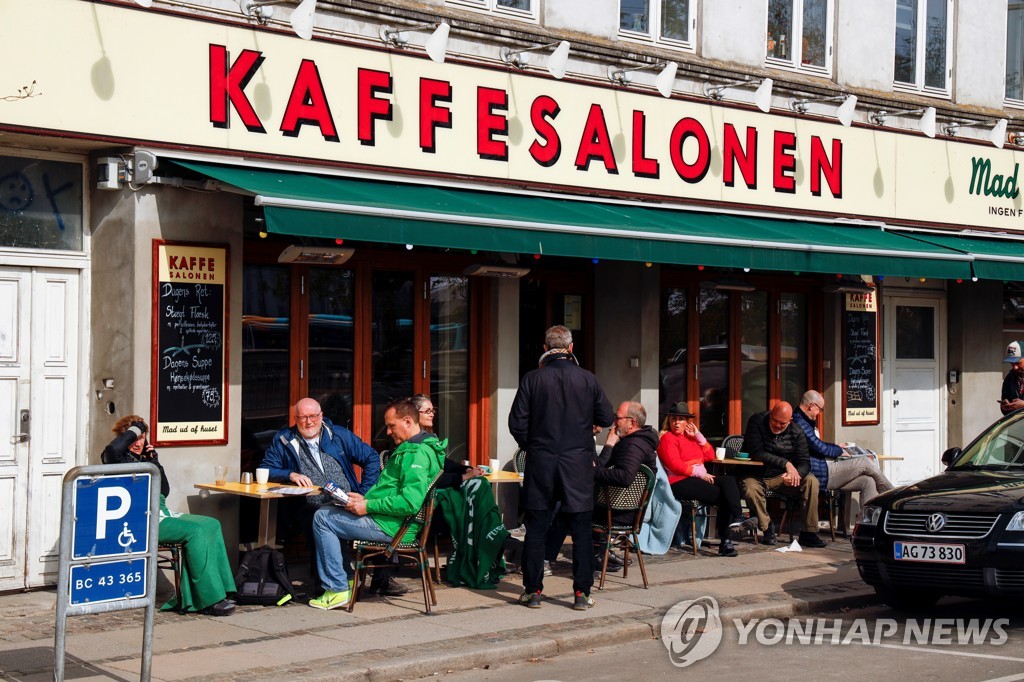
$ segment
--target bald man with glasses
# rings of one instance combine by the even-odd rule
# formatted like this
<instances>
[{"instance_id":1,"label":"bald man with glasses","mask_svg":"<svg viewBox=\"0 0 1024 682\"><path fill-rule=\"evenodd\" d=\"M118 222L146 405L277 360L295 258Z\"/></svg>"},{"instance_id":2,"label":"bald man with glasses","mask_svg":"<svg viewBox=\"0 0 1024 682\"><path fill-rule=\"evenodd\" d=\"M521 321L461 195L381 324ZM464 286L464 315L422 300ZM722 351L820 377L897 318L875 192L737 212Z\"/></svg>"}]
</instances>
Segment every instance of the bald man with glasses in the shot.
<instances>
[{"instance_id":1,"label":"bald man with glasses","mask_svg":"<svg viewBox=\"0 0 1024 682\"><path fill-rule=\"evenodd\" d=\"M807 440L812 472L818 480L820 489L859 493L861 505L871 498L894 487L871 458L863 456L850 458L844 449L845 443L836 444L823 441L817 429L817 419L826 406L821 393L809 389L803 396L798 409L794 415L794 421L803 432Z\"/></svg>"}]
</instances>

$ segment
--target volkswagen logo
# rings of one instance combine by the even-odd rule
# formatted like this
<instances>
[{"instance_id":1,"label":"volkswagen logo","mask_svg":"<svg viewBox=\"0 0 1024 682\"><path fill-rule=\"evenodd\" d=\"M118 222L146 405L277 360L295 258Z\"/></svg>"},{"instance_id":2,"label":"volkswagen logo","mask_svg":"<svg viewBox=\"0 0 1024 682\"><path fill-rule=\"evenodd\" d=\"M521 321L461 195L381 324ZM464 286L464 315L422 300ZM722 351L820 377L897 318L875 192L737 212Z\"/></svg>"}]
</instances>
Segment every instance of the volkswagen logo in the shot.
<instances>
[{"instance_id":1,"label":"volkswagen logo","mask_svg":"<svg viewBox=\"0 0 1024 682\"><path fill-rule=\"evenodd\" d=\"M944 514L940 513L933 513L925 520L925 528L928 532L937 533L943 529L946 523L946 518Z\"/></svg>"}]
</instances>

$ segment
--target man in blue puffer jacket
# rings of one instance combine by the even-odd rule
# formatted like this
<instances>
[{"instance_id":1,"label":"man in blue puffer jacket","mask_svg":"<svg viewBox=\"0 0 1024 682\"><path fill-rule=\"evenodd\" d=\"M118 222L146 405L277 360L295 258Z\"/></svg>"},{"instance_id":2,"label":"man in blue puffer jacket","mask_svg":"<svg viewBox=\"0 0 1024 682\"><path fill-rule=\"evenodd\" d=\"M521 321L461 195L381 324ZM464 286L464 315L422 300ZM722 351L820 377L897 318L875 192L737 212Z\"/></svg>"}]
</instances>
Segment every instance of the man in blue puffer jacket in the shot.
<instances>
[{"instance_id":1,"label":"man in blue puffer jacket","mask_svg":"<svg viewBox=\"0 0 1024 682\"><path fill-rule=\"evenodd\" d=\"M825 442L820 439L816 427L817 415L824 410L825 402L820 393L811 389L803 395L798 409L794 413L793 420L803 431L807 440L812 474L818 479L820 490L840 490L844 492L859 492L861 505L881 492L889 491L893 486L869 457L860 457L841 459L846 453L841 445Z\"/></svg>"}]
</instances>

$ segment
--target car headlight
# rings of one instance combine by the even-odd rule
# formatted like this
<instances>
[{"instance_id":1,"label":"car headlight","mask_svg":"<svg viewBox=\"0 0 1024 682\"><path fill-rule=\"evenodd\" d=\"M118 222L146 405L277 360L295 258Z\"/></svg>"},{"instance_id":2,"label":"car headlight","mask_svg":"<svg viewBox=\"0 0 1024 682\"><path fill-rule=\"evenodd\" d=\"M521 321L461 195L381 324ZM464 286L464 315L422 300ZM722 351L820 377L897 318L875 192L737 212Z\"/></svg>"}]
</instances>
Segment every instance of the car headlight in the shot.
<instances>
[{"instance_id":1,"label":"car headlight","mask_svg":"<svg viewBox=\"0 0 1024 682\"><path fill-rule=\"evenodd\" d=\"M860 516L858 520L858 524L868 526L876 526L881 515L881 508L876 506L871 506L869 505L862 508Z\"/></svg>"},{"instance_id":2,"label":"car headlight","mask_svg":"<svg viewBox=\"0 0 1024 682\"><path fill-rule=\"evenodd\" d=\"M1024 511L1022 511L1014 514L1010 520L1006 528L1007 531L1024 531Z\"/></svg>"}]
</instances>

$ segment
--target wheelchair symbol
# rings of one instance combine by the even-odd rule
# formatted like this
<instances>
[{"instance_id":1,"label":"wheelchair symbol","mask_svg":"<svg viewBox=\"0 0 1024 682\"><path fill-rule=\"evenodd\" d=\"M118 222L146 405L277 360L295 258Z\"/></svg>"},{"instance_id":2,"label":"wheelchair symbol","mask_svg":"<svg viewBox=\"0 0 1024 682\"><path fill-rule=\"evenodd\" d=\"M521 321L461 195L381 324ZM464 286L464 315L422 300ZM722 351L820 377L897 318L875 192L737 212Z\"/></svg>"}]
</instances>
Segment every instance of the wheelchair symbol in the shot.
<instances>
[{"instance_id":1,"label":"wheelchair symbol","mask_svg":"<svg viewBox=\"0 0 1024 682\"><path fill-rule=\"evenodd\" d=\"M136 541L133 534L129 529L127 521L126 523L125 521L123 530L117 538L119 545L129 551L131 547Z\"/></svg>"}]
</instances>

